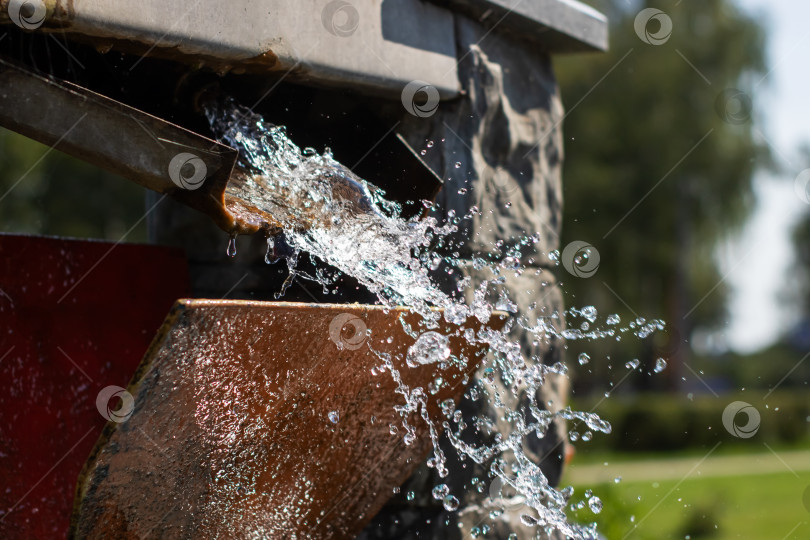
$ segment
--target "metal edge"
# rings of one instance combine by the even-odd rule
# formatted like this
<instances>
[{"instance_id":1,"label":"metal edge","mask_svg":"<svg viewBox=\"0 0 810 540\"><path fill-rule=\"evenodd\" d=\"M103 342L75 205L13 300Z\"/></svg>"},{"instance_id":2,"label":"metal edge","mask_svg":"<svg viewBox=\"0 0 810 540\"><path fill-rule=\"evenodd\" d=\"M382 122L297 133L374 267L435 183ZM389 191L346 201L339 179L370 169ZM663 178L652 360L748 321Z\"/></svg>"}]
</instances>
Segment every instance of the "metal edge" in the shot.
<instances>
[{"instance_id":1,"label":"metal edge","mask_svg":"<svg viewBox=\"0 0 810 540\"><path fill-rule=\"evenodd\" d=\"M562 53L596 51L604 52L608 50L608 19L604 14L576 0L428 0L434 3L457 12L468 15L498 31L516 34L523 38L538 44L551 53Z\"/></svg>"},{"instance_id":2,"label":"metal edge","mask_svg":"<svg viewBox=\"0 0 810 540\"><path fill-rule=\"evenodd\" d=\"M85 461L77 478L67 538L71 540L76 538L76 529L81 512L84 499L90 484L88 475L94 472L100 454L106 446L111 437L122 424L108 421L102 431L89 455ZM142 362L146 358L157 358L157 353L163 346L178 320L186 314L187 308L183 300L178 300L172 307L160 327L127 385L126 391L133 395L137 395L137 389L143 380L144 376L152 366L151 362Z\"/></svg>"}]
</instances>

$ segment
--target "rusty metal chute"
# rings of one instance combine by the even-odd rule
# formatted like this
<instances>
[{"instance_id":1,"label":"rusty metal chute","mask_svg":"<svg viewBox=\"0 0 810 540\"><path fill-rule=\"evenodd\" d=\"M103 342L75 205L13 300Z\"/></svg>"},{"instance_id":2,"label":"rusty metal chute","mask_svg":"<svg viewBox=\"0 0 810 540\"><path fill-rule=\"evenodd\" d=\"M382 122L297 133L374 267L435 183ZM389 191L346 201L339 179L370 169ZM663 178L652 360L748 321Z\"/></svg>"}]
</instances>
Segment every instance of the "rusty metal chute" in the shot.
<instances>
[{"instance_id":1,"label":"rusty metal chute","mask_svg":"<svg viewBox=\"0 0 810 540\"><path fill-rule=\"evenodd\" d=\"M73 538L141 538L154 530L173 537L353 538L399 486L425 458L432 445L426 423L414 412L407 417L417 436L409 446L402 441L405 433L395 407L403 403L391 373L377 369L389 354L408 388L430 388L437 377L444 379L437 391L426 392L427 414L440 425L444 418L438 404L449 399L459 401L486 348L473 348L463 339L463 329L445 324L439 330L449 336L453 354L467 361L463 364L407 366L404 357L415 339L405 333L403 322L418 328L420 317L403 309L358 305L330 305L234 301L182 300L171 311L128 388L134 399L124 421L109 423L80 476L73 516ZM505 313L495 313L488 326L499 330L505 322Z\"/></svg>"}]
</instances>

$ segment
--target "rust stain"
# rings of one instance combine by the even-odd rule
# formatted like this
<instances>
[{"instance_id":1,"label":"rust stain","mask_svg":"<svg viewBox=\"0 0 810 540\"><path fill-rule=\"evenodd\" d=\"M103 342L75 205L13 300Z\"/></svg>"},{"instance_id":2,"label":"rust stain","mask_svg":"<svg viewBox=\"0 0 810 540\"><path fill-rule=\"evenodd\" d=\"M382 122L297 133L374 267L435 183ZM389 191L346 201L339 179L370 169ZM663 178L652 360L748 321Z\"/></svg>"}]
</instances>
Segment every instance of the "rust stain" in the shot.
<instances>
[{"instance_id":1,"label":"rust stain","mask_svg":"<svg viewBox=\"0 0 810 540\"><path fill-rule=\"evenodd\" d=\"M64 3L60 0L56 0L51 8L49 5L49 19L60 27L67 27L74 18L75 12L73 4L74 0L67 0Z\"/></svg>"},{"instance_id":2,"label":"rust stain","mask_svg":"<svg viewBox=\"0 0 810 540\"><path fill-rule=\"evenodd\" d=\"M210 55L190 52L182 49L179 45L162 47L149 43L126 39L117 38L113 36L92 36L69 30L73 27L72 21L75 15L70 13L63 16L50 19L40 30L44 32L55 31L64 32L67 39L95 47L103 47L105 52L113 49L120 52L141 56L152 57L179 62L198 68L207 68L222 76L232 72L236 74L263 74L284 69L289 66L282 65L277 56L271 49L260 55L246 58L220 58ZM307 71L300 66L290 72L290 76L301 75Z\"/></svg>"},{"instance_id":3,"label":"rust stain","mask_svg":"<svg viewBox=\"0 0 810 540\"><path fill-rule=\"evenodd\" d=\"M158 43L121 38L113 34L108 35L98 29L81 29L76 26L76 13L75 0L47 0L47 19L38 32L61 32L69 40L101 48L105 51L112 49L122 52L136 55L149 56L176 61L199 68L205 67L223 76L231 72L238 74L259 74L292 68L292 66L281 63L277 54L269 47L264 53L251 57L220 58L213 55L184 50L181 45L162 46ZM0 0L0 23L11 24L6 8L9 0ZM288 74L293 78L305 76L306 69L299 65ZM85 32L95 32L94 36Z\"/></svg>"},{"instance_id":4,"label":"rust stain","mask_svg":"<svg viewBox=\"0 0 810 540\"><path fill-rule=\"evenodd\" d=\"M247 65L253 65L265 67L271 69L275 67L278 63L278 56L271 50L267 50L265 53L249 59L244 62Z\"/></svg>"},{"instance_id":5,"label":"rust stain","mask_svg":"<svg viewBox=\"0 0 810 540\"><path fill-rule=\"evenodd\" d=\"M135 401L134 413L125 423L108 425L79 478L71 532L73 538L139 538L153 530L178 538L249 536L352 539L423 459L431 448L426 425L414 414L408 419L420 438L409 446L402 442L404 431L394 406L402 403L390 374L371 372L383 362L369 348L393 355L406 385L426 387L439 373L449 384L428 398L428 414L440 421L439 403L447 399L458 400L485 350L469 350L455 327L444 327L455 355L464 352L470 359L466 367L426 365L408 369L402 357L414 340L403 332L400 316L415 326L419 319L403 310L384 310L381 306L296 304L268 302L182 300L175 306L128 388ZM337 348L342 334L329 326L343 313L372 331L361 348L348 335L350 347ZM492 320L494 328L504 325L502 313ZM400 425L397 436L388 432L390 424ZM338 410L339 421L329 417Z\"/></svg>"}]
</instances>

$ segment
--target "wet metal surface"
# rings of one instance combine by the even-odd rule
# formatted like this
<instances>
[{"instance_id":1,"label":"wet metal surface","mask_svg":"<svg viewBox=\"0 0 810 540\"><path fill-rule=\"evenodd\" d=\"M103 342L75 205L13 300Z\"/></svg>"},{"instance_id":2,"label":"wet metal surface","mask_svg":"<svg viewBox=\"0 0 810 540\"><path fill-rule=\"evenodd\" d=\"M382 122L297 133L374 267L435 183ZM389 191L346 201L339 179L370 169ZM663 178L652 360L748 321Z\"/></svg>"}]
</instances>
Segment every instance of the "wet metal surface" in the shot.
<instances>
[{"instance_id":1,"label":"wet metal surface","mask_svg":"<svg viewBox=\"0 0 810 540\"><path fill-rule=\"evenodd\" d=\"M419 436L410 446L403 443L404 429L394 407L403 403L389 372L375 373L371 369L383 363L370 349L396 355L395 362L407 386L427 388L439 373L448 383L428 399L430 417L441 420L437 404L447 398L459 399L482 351L465 351L472 357L465 369L454 364L441 371L436 364L408 368L402 357L415 340L404 333L400 316L415 326L418 319L407 312L360 305L324 305L230 301L183 300L174 307L128 389L134 397L132 414L124 423L109 423L80 479L74 515L75 538L208 537L239 538L353 538L426 455L431 446L424 421L412 414L409 421ZM462 338L450 337L452 354L461 354ZM504 322L496 315L490 325L501 326Z\"/></svg>"},{"instance_id":2,"label":"wet metal surface","mask_svg":"<svg viewBox=\"0 0 810 540\"><path fill-rule=\"evenodd\" d=\"M72 83L39 74L21 65L0 59L0 125L115 173L156 192L166 194L208 215L221 229L234 234L246 234L277 229L280 225L273 216L256 210L244 201L224 194L228 181L239 182L242 177L234 168L237 150L177 125ZM376 153L366 152L368 162L364 170L384 162L393 168L382 172L395 175L382 184L393 199L401 202L409 216L424 208L408 201L434 200L442 182L426 165L417 153L400 135L390 133L374 142Z\"/></svg>"},{"instance_id":3,"label":"wet metal surface","mask_svg":"<svg viewBox=\"0 0 810 540\"><path fill-rule=\"evenodd\" d=\"M0 539L66 538L77 477L106 422L97 408L97 395L108 386L125 387L174 301L188 293L187 263L179 250L159 247L0 234L0 447Z\"/></svg>"},{"instance_id":4,"label":"wet metal surface","mask_svg":"<svg viewBox=\"0 0 810 540\"><path fill-rule=\"evenodd\" d=\"M234 149L79 86L40 75L0 59L0 125L108 170L155 191L169 194L189 205L208 214L226 231L255 232L261 224L239 222L225 210L223 192L235 164L237 153Z\"/></svg>"}]
</instances>

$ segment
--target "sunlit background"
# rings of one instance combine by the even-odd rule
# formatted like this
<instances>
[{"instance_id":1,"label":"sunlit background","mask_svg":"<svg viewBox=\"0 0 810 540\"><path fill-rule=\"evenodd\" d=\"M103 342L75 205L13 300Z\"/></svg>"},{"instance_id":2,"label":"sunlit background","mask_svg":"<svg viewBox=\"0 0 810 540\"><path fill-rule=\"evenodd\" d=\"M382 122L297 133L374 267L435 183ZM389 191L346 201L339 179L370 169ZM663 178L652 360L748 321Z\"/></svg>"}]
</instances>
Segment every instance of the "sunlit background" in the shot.
<instances>
[{"instance_id":1,"label":"sunlit background","mask_svg":"<svg viewBox=\"0 0 810 540\"><path fill-rule=\"evenodd\" d=\"M702 2L591 2L612 20L611 50L607 55L557 59L556 65L566 106L566 217L562 242L585 240L601 252L599 273L585 280L563 276L571 305L595 304L601 314L618 313L623 319L662 318L668 330L644 341L569 342L569 362L575 370L574 407L595 410L613 423L613 435L576 443L577 453L564 481L603 496L606 510L595 518L607 538L810 538L810 429L808 293L810 206L801 172L810 166L810 105L806 99L808 50L805 23L810 5L791 1L713 0ZM635 22L644 8L660 9L673 24L668 39L647 43ZM659 356L667 360L666 376L646 375ZM589 353L591 362L580 367L574 360L581 349ZM645 30L660 36L660 22L652 20ZM637 357L641 373L624 366ZM577 516L584 521L594 520L585 509Z\"/></svg>"},{"instance_id":2,"label":"sunlit background","mask_svg":"<svg viewBox=\"0 0 810 540\"><path fill-rule=\"evenodd\" d=\"M569 307L596 306L603 328L610 314L624 321L663 319L667 329L645 339L570 340L567 362L573 374L573 408L596 411L613 424L613 434L589 436L582 426L570 425L577 452L564 480L580 490L591 489L606 502L602 513L576 512L572 518L598 522L606 538L810 538L810 360L810 197L797 177L810 166L810 38L807 31L810 3L785 0L588 1L611 19L610 53L556 57L555 64L566 108L565 220L561 247L576 239L590 243L600 254L600 269L590 278L575 277L558 268ZM145 242L144 192L138 187L5 130L0 130L0 227L1 231ZM634 22L642 8L659 8L672 21L672 34L660 42L646 43ZM659 22L650 21L647 30L657 35Z\"/></svg>"}]
</instances>

